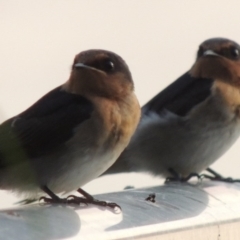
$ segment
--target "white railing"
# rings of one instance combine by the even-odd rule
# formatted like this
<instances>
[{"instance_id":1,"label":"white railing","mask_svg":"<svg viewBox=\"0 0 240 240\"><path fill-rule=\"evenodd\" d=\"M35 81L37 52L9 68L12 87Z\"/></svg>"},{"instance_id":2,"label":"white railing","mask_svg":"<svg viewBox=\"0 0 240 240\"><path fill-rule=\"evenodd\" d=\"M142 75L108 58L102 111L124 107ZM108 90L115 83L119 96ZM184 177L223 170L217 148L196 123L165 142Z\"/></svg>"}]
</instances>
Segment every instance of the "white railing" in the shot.
<instances>
[{"instance_id":1,"label":"white railing","mask_svg":"<svg viewBox=\"0 0 240 240\"><path fill-rule=\"evenodd\" d=\"M116 202L122 207L122 212L116 213L104 208L93 206L79 206L41 205L37 203L25 206L14 206L0 211L0 239L8 240L9 239L19 240L58 239L101 239L105 240L110 239L144 239L148 240L152 239L171 240L203 240L207 239L212 240L240 240L240 184L229 184L205 181L197 184L189 184L171 183L155 187L140 189L136 189L97 195L95 197L100 200L106 200ZM152 193L156 193L155 203L145 201L145 198ZM6 193L2 192L1 199L3 199Z\"/></svg>"}]
</instances>

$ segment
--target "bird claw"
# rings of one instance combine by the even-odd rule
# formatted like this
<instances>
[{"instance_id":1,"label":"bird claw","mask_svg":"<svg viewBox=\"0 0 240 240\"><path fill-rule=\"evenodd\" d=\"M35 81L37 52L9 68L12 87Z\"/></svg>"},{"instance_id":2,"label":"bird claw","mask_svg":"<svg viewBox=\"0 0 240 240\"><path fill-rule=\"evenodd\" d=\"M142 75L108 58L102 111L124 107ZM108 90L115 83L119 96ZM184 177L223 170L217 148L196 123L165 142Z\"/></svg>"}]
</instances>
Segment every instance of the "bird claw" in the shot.
<instances>
[{"instance_id":1,"label":"bird claw","mask_svg":"<svg viewBox=\"0 0 240 240\"><path fill-rule=\"evenodd\" d=\"M92 198L93 199L90 199L79 197L72 195L71 195L67 197L68 203L73 203L81 205L79 204L83 203L87 205L90 204L101 206L104 207L109 207L113 209L118 208L121 210L122 210L120 206L117 204L112 202L100 201L96 199Z\"/></svg>"},{"instance_id":2,"label":"bird claw","mask_svg":"<svg viewBox=\"0 0 240 240\"><path fill-rule=\"evenodd\" d=\"M120 206L118 204L110 202L100 201L96 199L95 199L89 194L82 189L80 187L77 191L85 197L78 197L74 195L70 195L66 198L60 198L56 195L46 186L42 186L42 190L46 192L51 198L43 197L40 198L39 201L43 201L42 200L46 203L58 203L71 204L75 204L79 205L82 203L87 204L85 205L92 204L104 207L109 207L113 209L118 208L121 210L122 210Z\"/></svg>"},{"instance_id":3,"label":"bird claw","mask_svg":"<svg viewBox=\"0 0 240 240\"><path fill-rule=\"evenodd\" d=\"M112 208L114 210L116 208L117 208L122 211L122 208L117 204L113 202L109 202L99 201L106 204L105 206L108 207Z\"/></svg>"},{"instance_id":4,"label":"bird claw","mask_svg":"<svg viewBox=\"0 0 240 240\"><path fill-rule=\"evenodd\" d=\"M227 177L225 178L221 176L211 176L206 174L202 174L202 177L208 179L212 181L219 181L229 183L240 183L240 179L234 179L230 177Z\"/></svg>"},{"instance_id":5,"label":"bird claw","mask_svg":"<svg viewBox=\"0 0 240 240\"><path fill-rule=\"evenodd\" d=\"M43 199L44 204L45 203L64 203L64 204L68 203L67 199L65 198L61 199L63 198L54 199L45 197L40 197L39 200L40 203Z\"/></svg>"},{"instance_id":6,"label":"bird claw","mask_svg":"<svg viewBox=\"0 0 240 240\"><path fill-rule=\"evenodd\" d=\"M201 175L200 175L197 173L190 173L187 177L183 177L178 173L174 170L173 169L169 169L169 172L174 176L172 177L167 177L165 181L165 183L170 182L186 182L190 180L191 178L196 177L197 177L198 180L201 180L205 177Z\"/></svg>"},{"instance_id":7,"label":"bird claw","mask_svg":"<svg viewBox=\"0 0 240 240\"><path fill-rule=\"evenodd\" d=\"M213 181L220 181L230 183L239 183L240 181L240 179L234 179L230 177L224 178L223 176L212 169L210 168L208 168L205 170L212 174L212 176L207 174L203 174L203 177Z\"/></svg>"},{"instance_id":8,"label":"bird claw","mask_svg":"<svg viewBox=\"0 0 240 240\"><path fill-rule=\"evenodd\" d=\"M191 178L196 177L197 177L198 180L201 180L205 177L196 173L192 173L190 174L186 177L167 177L165 181L165 183L168 182L177 182L175 181L180 182L188 182Z\"/></svg>"},{"instance_id":9,"label":"bird claw","mask_svg":"<svg viewBox=\"0 0 240 240\"><path fill-rule=\"evenodd\" d=\"M86 205L87 207L88 205L87 199L75 196L76 195L69 195L67 198L68 203L71 203L79 205L82 203Z\"/></svg>"},{"instance_id":10,"label":"bird claw","mask_svg":"<svg viewBox=\"0 0 240 240\"><path fill-rule=\"evenodd\" d=\"M44 204L45 203L52 203L53 201L53 199L45 197L40 197L39 200L40 203L43 199Z\"/></svg>"}]
</instances>

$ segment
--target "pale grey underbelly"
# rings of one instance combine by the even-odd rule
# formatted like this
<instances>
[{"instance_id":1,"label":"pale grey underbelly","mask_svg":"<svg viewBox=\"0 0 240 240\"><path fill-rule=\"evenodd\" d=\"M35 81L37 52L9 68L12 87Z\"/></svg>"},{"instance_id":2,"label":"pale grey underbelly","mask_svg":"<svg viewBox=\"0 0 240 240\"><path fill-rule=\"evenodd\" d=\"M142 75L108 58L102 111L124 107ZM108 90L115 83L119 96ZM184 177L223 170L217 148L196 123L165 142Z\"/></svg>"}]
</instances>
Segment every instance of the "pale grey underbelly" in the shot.
<instances>
[{"instance_id":1,"label":"pale grey underbelly","mask_svg":"<svg viewBox=\"0 0 240 240\"><path fill-rule=\"evenodd\" d=\"M194 126L189 126L183 121L159 121L159 119L150 123L147 121L146 126L140 126L138 132L135 136L126 152L120 157L125 160L131 162L133 171L144 171L159 175L169 175L168 169L172 168L176 171L184 175L194 172L200 172L208 167L220 157L233 145L240 135L240 125L239 121L231 121L227 125L225 121L223 124L219 123L215 126L203 125L199 127Z\"/></svg>"}]
</instances>

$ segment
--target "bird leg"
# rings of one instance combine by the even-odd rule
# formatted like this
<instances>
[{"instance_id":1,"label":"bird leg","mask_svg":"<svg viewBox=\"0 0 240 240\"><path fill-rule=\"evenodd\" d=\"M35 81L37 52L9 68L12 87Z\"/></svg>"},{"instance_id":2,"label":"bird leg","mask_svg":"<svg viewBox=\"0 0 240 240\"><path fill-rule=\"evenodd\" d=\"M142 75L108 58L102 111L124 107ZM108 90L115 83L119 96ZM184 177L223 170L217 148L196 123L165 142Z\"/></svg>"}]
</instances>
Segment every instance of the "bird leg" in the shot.
<instances>
[{"instance_id":1,"label":"bird leg","mask_svg":"<svg viewBox=\"0 0 240 240\"><path fill-rule=\"evenodd\" d=\"M225 178L221 175L216 172L210 168L207 168L206 171L207 171L213 175L214 176L211 176L207 174L204 174L200 175L204 178L205 178L215 181L220 181L230 183L240 182L240 179L234 179L230 177Z\"/></svg>"},{"instance_id":2,"label":"bird leg","mask_svg":"<svg viewBox=\"0 0 240 240\"><path fill-rule=\"evenodd\" d=\"M104 207L109 207L113 209L118 208L121 210L121 208L118 204L110 202L102 201L100 201L96 199L92 196L83 190L84 189L79 188L77 191L84 196L84 198L75 196L73 195L68 196L67 199L68 203L72 203L79 204L83 203L86 204L92 204Z\"/></svg>"},{"instance_id":3,"label":"bird leg","mask_svg":"<svg viewBox=\"0 0 240 240\"><path fill-rule=\"evenodd\" d=\"M56 195L46 186L43 186L40 188L52 198L42 197L38 200L40 201L43 200L44 202L49 203L58 203L71 204L71 203L80 205L79 204L83 203L87 205L88 204L92 204L104 207L109 207L113 209L118 208L121 210L121 208L118 204L110 202L109 203L105 201L100 201L96 199L95 199L89 194L82 189L80 187L77 191L84 196L84 198L75 196L74 195L70 195L66 198L60 198Z\"/></svg>"},{"instance_id":4,"label":"bird leg","mask_svg":"<svg viewBox=\"0 0 240 240\"><path fill-rule=\"evenodd\" d=\"M170 168L167 170L171 173L173 177L168 177L166 178L165 183L168 182L172 182L176 181L181 182L186 182L190 180L191 178L196 177L199 179L202 179L202 175L200 175L197 173L190 173L187 177L183 177L173 169L171 168Z\"/></svg>"},{"instance_id":5,"label":"bird leg","mask_svg":"<svg viewBox=\"0 0 240 240\"><path fill-rule=\"evenodd\" d=\"M42 200L46 203L68 203L68 202L67 198L60 198L56 195L46 186L43 186L40 188L52 198L42 197L38 200L40 201Z\"/></svg>"}]
</instances>

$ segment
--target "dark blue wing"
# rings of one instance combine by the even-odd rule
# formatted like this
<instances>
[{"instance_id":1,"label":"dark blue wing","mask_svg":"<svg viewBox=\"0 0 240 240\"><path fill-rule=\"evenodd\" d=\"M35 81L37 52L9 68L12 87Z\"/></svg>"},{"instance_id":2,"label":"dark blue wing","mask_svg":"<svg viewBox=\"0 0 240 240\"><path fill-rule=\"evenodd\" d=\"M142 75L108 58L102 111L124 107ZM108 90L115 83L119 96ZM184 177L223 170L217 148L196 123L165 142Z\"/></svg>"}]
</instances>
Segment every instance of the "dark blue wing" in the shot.
<instances>
[{"instance_id":1,"label":"dark blue wing","mask_svg":"<svg viewBox=\"0 0 240 240\"><path fill-rule=\"evenodd\" d=\"M93 110L93 106L91 102L82 96L68 93L62 90L60 86L47 94L28 109L15 117L8 120L0 125L0 167L5 165L1 159L8 159L8 161L15 162L18 157L32 158L39 157L49 154L55 150L63 147L65 142L69 140L74 135L74 128L86 120L90 118Z\"/></svg>"},{"instance_id":2,"label":"dark blue wing","mask_svg":"<svg viewBox=\"0 0 240 240\"><path fill-rule=\"evenodd\" d=\"M142 114L147 114L152 111L161 114L162 111L165 110L171 111L173 113L180 116L184 116L195 106L206 99L210 95L211 91L211 87L213 82L214 81L210 79L196 78L191 77L188 72L180 77L170 85L158 94L152 99L142 107Z\"/></svg>"}]
</instances>

